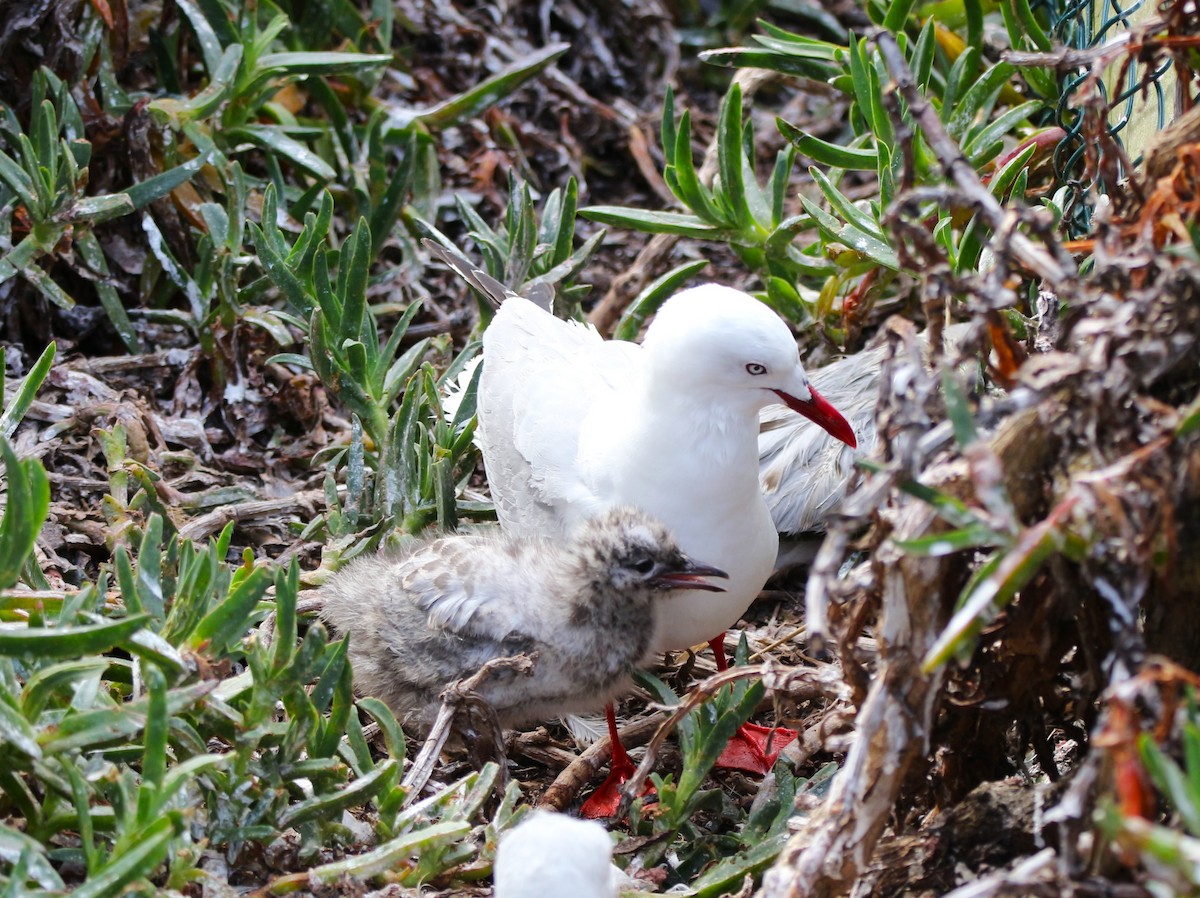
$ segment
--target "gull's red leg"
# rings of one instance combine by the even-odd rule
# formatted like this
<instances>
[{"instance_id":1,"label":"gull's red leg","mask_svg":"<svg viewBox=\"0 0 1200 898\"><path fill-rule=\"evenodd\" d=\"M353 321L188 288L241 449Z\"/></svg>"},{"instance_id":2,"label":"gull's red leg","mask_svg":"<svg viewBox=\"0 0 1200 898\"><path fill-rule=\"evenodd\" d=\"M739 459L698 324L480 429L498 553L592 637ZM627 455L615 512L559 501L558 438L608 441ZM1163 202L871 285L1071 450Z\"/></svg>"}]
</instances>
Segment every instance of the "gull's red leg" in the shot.
<instances>
[{"instance_id":1,"label":"gull's red leg","mask_svg":"<svg viewBox=\"0 0 1200 898\"><path fill-rule=\"evenodd\" d=\"M784 747L798 737L798 732L785 728L768 728L746 722L736 732L716 762L717 767L741 770L762 775L770 771ZM723 633L708 642L714 653L718 671L725 671L729 667L725 652L725 634Z\"/></svg>"}]
</instances>

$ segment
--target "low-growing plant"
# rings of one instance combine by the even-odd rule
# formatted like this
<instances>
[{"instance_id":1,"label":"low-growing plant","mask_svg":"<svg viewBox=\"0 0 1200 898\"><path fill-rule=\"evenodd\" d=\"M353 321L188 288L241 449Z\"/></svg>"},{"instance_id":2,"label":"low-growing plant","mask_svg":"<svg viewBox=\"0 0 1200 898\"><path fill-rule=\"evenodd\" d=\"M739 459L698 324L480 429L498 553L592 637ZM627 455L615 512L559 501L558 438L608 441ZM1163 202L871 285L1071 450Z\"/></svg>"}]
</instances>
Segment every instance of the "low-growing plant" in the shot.
<instances>
[{"instance_id":1,"label":"low-growing plant","mask_svg":"<svg viewBox=\"0 0 1200 898\"><path fill-rule=\"evenodd\" d=\"M311 863L331 846L362 842L341 821L346 810L377 804L377 849L337 865L315 868L313 876L376 875L388 866L411 865L401 881L414 884L491 855L497 827L510 822L517 795L511 789L487 827L492 836L481 846L469 837L496 785L497 769L492 765L417 803L399 783L406 742L394 717L380 701L354 701L345 639L330 643L319 623L303 627L297 613L299 570L295 563L273 571L247 557L233 569L226 563L233 525L203 547L164 533L163 519L150 514L134 552L117 547L113 572L124 606L107 603L109 576L52 604L8 592L0 600L0 645L0 808L25 820L22 830L0 825L8 871L0 880L8 890L30 895L66 888L61 868L75 865L87 878L75 891L99 896L158 883L175 890L204 875L198 866L202 848L219 849L232 864L244 864L292 832L297 858ZM0 530L0 570L9 586L24 566L49 503L45 475L36 459L19 462L4 443L8 502ZM383 757L366 740L359 712L378 725L385 737ZM272 889L282 894L295 888L285 876ZM273 623L267 630L255 627L270 611Z\"/></svg>"},{"instance_id":2,"label":"low-growing plant","mask_svg":"<svg viewBox=\"0 0 1200 898\"><path fill-rule=\"evenodd\" d=\"M890 79L870 39L852 36L845 45L811 38L760 22L764 34L753 36L757 46L707 51L700 56L715 65L763 68L829 83L849 100L848 118L852 132L844 144L829 142L779 117L775 124L787 142L764 185L755 174L756 138L744 112L740 85L733 83L722 102L715 138L718 166L710 186L702 182L693 157L691 115L685 109L677 121L674 96L668 92L662 120L663 179L686 212L637 210L625 207L587 206L580 214L607 224L726 243L760 277L768 303L796 322L816 317L836 339L842 334L841 314L860 316L905 267L901 245L885 219L905 176L909 187L943 183L944 172L902 103L884 93ZM931 17L910 40L911 2L895 2L873 9L881 25L896 33L920 87L971 165L982 171L995 163L988 186L1000 198L1024 196L1032 160L1051 143L1031 125L1051 108L1042 69L1021 70L1038 85L1038 97L1023 101L1010 84L1017 69L1006 61L983 66L979 5L968 4L966 43ZM967 210L941 209L932 198L922 206L936 240L944 246L956 274L976 269L988 231L983 219ZM842 185L851 171L874 177L878 194L863 202L850 199ZM815 161L807 171L818 192L798 191L799 212L793 211L794 165L797 154ZM1014 135L1020 142L997 162Z\"/></svg>"},{"instance_id":3,"label":"low-growing plant","mask_svg":"<svg viewBox=\"0 0 1200 898\"><path fill-rule=\"evenodd\" d=\"M749 810L740 809L721 788L705 788L713 768L738 728L747 722L763 699L765 690L762 681L741 680L724 686L680 719L675 729L681 755L679 776L651 774L652 792L634 802L628 816L631 834L650 839L638 862L648 868L661 864L669 854L672 880L688 886L692 895L717 895L741 885L746 876L759 873L774 860L789 835L788 821L796 815L796 797L799 792L819 793L826 788L836 765L829 765L808 781L799 778L785 759L778 761L759 795ZM674 707L679 701L668 685L648 673L638 673L638 680L662 706ZM735 654L735 667L747 665L749 649L743 635Z\"/></svg>"},{"instance_id":4,"label":"low-growing plant","mask_svg":"<svg viewBox=\"0 0 1200 898\"><path fill-rule=\"evenodd\" d=\"M18 275L34 286L44 297L64 309L74 305L74 300L41 265L57 261L95 281L100 302L129 350L138 351L138 342L126 312L109 278L108 266L93 229L98 223L133 213L178 187L198 171L204 161L202 157L185 162L152 178L115 193L90 197L86 192L92 145L86 138L83 120L67 85L45 67L33 76L30 120L26 129L12 108L0 102L0 248L0 284Z\"/></svg>"}]
</instances>

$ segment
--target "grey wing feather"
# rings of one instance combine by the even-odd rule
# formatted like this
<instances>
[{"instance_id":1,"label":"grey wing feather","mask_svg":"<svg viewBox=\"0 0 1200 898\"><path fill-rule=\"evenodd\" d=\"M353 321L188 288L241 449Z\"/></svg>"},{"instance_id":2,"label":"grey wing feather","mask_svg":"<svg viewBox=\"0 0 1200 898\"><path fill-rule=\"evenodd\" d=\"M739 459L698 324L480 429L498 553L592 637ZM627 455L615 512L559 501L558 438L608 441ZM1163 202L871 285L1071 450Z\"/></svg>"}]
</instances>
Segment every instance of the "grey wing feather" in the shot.
<instances>
[{"instance_id":1,"label":"grey wing feather","mask_svg":"<svg viewBox=\"0 0 1200 898\"><path fill-rule=\"evenodd\" d=\"M877 403L881 369L887 349L882 343L810 373L811 383L850 423L858 439L858 450L851 449L811 422L782 405L767 407L760 415L760 482L777 529L782 533L800 533L825 529L824 519L841 500L856 476L855 458L870 456L877 442L874 415ZM971 325L961 324L948 327L943 334L949 354L966 338Z\"/></svg>"},{"instance_id":2,"label":"grey wing feather","mask_svg":"<svg viewBox=\"0 0 1200 898\"><path fill-rule=\"evenodd\" d=\"M510 552L494 550L506 538L498 536L493 541L469 540L445 540L419 551L407 560L400 578L401 586L414 605L424 613L429 626L467 637L500 640L511 634L528 630L532 623L527 610L538 587L529 574L535 568Z\"/></svg>"},{"instance_id":3,"label":"grey wing feather","mask_svg":"<svg viewBox=\"0 0 1200 898\"><path fill-rule=\"evenodd\" d=\"M811 373L810 379L816 390L847 418L858 439L858 450L851 449L815 424L782 405L769 406L760 415L759 455L760 459L760 483L777 529L783 533L798 533L824 529L824 518L845 494L855 472L854 461L857 456L870 454L875 444L874 416L883 348L877 348L839 361Z\"/></svg>"}]
</instances>

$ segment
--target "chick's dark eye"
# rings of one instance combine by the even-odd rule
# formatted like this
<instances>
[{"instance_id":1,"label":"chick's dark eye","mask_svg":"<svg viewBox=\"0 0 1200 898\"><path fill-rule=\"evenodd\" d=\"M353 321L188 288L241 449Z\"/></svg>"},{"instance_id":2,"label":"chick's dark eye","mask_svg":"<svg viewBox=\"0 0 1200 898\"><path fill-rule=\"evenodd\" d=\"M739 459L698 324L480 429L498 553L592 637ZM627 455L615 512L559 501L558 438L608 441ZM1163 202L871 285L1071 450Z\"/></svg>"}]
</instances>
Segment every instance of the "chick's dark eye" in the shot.
<instances>
[{"instance_id":1,"label":"chick's dark eye","mask_svg":"<svg viewBox=\"0 0 1200 898\"><path fill-rule=\"evenodd\" d=\"M654 568L654 560L648 557L645 557L633 562L632 567L637 573L644 574L649 574Z\"/></svg>"},{"instance_id":2,"label":"chick's dark eye","mask_svg":"<svg viewBox=\"0 0 1200 898\"><path fill-rule=\"evenodd\" d=\"M767 370L765 366L759 363L749 363L745 366L745 370L750 374L754 376L765 374Z\"/></svg>"}]
</instances>

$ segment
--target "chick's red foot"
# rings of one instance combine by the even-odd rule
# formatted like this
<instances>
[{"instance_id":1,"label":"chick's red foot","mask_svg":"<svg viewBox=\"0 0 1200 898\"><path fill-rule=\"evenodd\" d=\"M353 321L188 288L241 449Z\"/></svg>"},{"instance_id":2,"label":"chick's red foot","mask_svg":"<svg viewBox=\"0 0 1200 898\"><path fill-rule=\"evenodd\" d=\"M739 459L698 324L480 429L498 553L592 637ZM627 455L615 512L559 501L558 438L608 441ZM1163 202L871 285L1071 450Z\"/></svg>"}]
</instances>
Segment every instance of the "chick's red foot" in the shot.
<instances>
[{"instance_id":1,"label":"chick's red foot","mask_svg":"<svg viewBox=\"0 0 1200 898\"><path fill-rule=\"evenodd\" d=\"M627 754L622 751L623 763L615 756L608 776L604 781L583 804L580 811L581 816L586 819L598 819L615 817L621 801L621 788L634 774L635 768Z\"/></svg>"},{"instance_id":2,"label":"chick's red foot","mask_svg":"<svg viewBox=\"0 0 1200 898\"><path fill-rule=\"evenodd\" d=\"M621 787L636 773L636 768L620 739L616 723L614 706L610 702L606 707L606 721L612 753L609 775L597 790L586 800L581 808L581 816L587 819L601 819L615 816L621 801ZM653 787L648 784L641 794L645 795L653 792Z\"/></svg>"},{"instance_id":3,"label":"chick's red foot","mask_svg":"<svg viewBox=\"0 0 1200 898\"><path fill-rule=\"evenodd\" d=\"M736 769L760 775L764 775L770 771L783 749L799 735L797 731L778 727L773 729L749 723L745 723L735 734L716 761L717 768Z\"/></svg>"}]
</instances>

